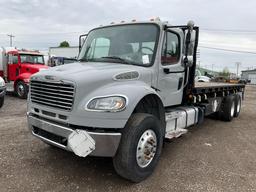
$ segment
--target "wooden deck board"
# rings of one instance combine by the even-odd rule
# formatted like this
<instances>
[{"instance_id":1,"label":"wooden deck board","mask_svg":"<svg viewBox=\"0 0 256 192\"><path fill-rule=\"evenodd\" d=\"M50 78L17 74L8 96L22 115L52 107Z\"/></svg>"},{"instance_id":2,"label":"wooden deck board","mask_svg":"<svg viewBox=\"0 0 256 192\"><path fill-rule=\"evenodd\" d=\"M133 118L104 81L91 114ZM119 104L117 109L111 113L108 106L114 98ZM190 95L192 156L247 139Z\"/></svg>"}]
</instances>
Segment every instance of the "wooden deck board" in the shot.
<instances>
[{"instance_id":1,"label":"wooden deck board","mask_svg":"<svg viewBox=\"0 0 256 192\"><path fill-rule=\"evenodd\" d=\"M197 88L206 87L213 87L228 86L235 86L240 84L225 83L211 82L196 82L195 84L195 88L199 87Z\"/></svg>"}]
</instances>

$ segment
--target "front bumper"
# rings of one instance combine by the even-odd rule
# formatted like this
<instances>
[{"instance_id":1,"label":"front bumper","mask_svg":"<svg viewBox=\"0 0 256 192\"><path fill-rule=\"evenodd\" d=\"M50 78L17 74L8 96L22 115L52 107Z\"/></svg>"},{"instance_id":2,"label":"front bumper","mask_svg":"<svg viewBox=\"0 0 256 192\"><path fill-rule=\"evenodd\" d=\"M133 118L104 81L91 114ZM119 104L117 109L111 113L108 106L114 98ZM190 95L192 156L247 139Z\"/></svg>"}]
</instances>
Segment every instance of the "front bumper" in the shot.
<instances>
[{"instance_id":1,"label":"front bumper","mask_svg":"<svg viewBox=\"0 0 256 192\"><path fill-rule=\"evenodd\" d=\"M38 118L29 113L28 114L27 116L28 120L28 126L33 135L42 140L50 144L68 151L72 151L72 150L67 144L68 139L69 135L75 130L67 126L61 125L54 122L49 121ZM121 133L115 133L117 132L112 133L106 132L95 132L87 131L88 134L92 137L95 142L95 150L89 155L94 156L112 157L114 156L118 148L121 137Z\"/></svg>"},{"instance_id":2,"label":"front bumper","mask_svg":"<svg viewBox=\"0 0 256 192\"><path fill-rule=\"evenodd\" d=\"M6 87L0 87L0 97L4 97L6 93Z\"/></svg>"}]
</instances>

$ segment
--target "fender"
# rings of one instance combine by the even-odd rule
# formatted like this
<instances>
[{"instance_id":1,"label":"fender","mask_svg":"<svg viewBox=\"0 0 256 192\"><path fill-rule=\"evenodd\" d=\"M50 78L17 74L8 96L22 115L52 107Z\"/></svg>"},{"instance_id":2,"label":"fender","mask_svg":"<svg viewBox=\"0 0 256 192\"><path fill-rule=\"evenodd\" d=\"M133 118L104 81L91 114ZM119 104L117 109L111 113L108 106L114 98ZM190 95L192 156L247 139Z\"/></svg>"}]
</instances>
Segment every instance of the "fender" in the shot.
<instances>
[{"instance_id":1,"label":"fender","mask_svg":"<svg viewBox=\"0 0 256 192\"><path fill-rule=\"evenodd\" d=\"M26 83L27 85L29 83L31 75L33 74L30 73L23 73L18 76L17 77L15 81L14 86L15 86L18 81L22 81Z\"/></svg>"},{"instance_id":2,"label":"fender","mask_svg":"<svg viewBox=\"0 0 256 192\"><path fill-rule=\"evenodd\" d=\"M152 88L147 84L143 82L139 81L129 81L125 83L123 81L122 84L115 82L102 87L97 88L96 90L92 92L83 99L76 108L77 108L76 113L81 114L79 115L84 114L86 117L93 118L97 117L97 119L102 119L104 124L104 119L122 120L122 124L120 125L119 123L119 128L123 128L133 112L138 103L146 96L149 95L156 95L161 101L159 94ZM127 101L126 107L123 111L115 112L89 111L85 109L85 107L92 98L102 97L107 96L112 96L110 95L115 95L125 96L127 99L126 103Z\"/></svg>"}]
</instances>

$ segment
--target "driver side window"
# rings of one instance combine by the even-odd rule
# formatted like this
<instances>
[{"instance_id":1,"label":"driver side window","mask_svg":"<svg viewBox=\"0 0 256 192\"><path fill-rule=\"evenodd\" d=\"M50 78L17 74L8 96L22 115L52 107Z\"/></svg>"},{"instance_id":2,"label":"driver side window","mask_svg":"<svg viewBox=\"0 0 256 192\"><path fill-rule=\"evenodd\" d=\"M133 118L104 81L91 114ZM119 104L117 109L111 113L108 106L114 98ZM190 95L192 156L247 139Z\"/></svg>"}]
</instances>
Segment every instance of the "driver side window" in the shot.
<instances>
[{"instance_id":1,"label":"driver side window","mask_svg":"<svg viewBox=\"0 0 256 192\"><path fill-rule=\"evenodd\" d=\"M163 45L161 57L161 61L163 65L169 65L178 63L178 62L180 58L180 43L179 36L175 33L168 31L165 36Z\"/></svg>"}]
</instances>

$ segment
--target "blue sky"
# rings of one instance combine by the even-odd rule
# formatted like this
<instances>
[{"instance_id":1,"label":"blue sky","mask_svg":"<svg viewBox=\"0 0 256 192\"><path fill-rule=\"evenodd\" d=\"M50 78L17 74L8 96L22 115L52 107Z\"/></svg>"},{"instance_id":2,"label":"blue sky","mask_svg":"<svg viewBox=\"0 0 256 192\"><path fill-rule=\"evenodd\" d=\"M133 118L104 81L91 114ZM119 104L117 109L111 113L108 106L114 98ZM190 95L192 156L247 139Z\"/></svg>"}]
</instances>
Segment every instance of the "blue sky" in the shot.
<instances>
[{"instance_id":1,"label":"blue sky","mask_svg":"<svg viewBox=\"0 0 256 192\"><path fill-rule=\"evenodd\" d=\"M58 46L59 42L65 40L69 41L71 45L77 45L78 41L78 36L92 28L103 24L108 24L113 21L118 22L123 20L128 21L133 19L142 20L147 20L154 17L159 17L163 20L167 20L172 24L186 24L188 20L193 20L201 29L199 46L203 46L249 52L256 52L256 26L254 25L256 16L255 8L256 2L252 0L243 1L235 0L193 0L161 0L157 1L147 0L140 1L122 0L103 0L99 1L91 0L46 0L42 1L38 0L0 0L0 46L8 46L9 42L7 34L15 34L14 45L18 47L41 49L47 50L51 46ZM231 52L208 49L200 47L200 60L201 66L205 66L209 68L213 65L215 70L221 70L227 66L232 72L236 71L235 62L242 62L240 69L256 68L256 54L235 53Z\"/></svg>"}]
</instances>

